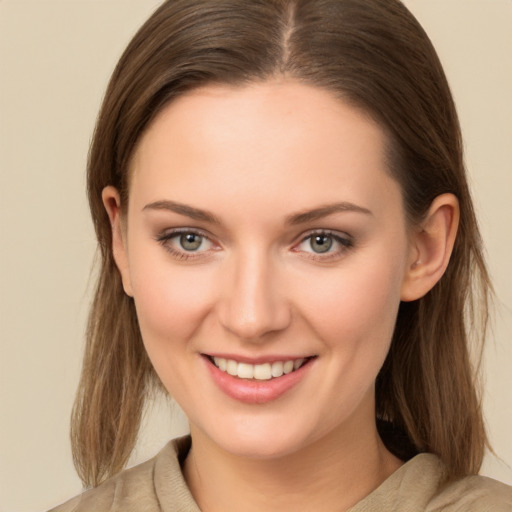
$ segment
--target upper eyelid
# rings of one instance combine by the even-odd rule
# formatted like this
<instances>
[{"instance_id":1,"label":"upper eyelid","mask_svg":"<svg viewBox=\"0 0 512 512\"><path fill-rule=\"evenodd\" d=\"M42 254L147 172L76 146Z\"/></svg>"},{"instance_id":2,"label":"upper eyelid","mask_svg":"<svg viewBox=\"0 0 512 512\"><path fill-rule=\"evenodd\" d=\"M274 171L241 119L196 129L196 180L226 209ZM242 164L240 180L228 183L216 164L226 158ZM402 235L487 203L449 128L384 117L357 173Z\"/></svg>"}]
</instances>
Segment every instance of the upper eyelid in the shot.
<instances>
[{"instance_id":1,"label":"upper eyelid","mask_svg":"<svg viewBox=\"0 0 512 512\"><path fill-rule=\"evenodd\" d=\"M167 251L177 259L184 262L189 261L191 262L200 259L202 260L206 257L211 256L212 252L216 252L215 243L210 236L204 233L203 230L196 228L170 228L162 231L155 236L155 240ZM202 251L188 251L182 248L176 247L175 244L170 242L174 238L186 233L197 235L207 240L212 246Z\"/></svg>"},{"instance_id":2,"label":"upper eyelid","mask_svg":"<svg viewBox=\"0 0 512 512\"><path fill-rule=\"evenodd\" d=\"M304 241L309 238L316 235L321 235L332 236L333 238L344 239L349 241L353 241L353 236L345 232L336 230L328 229L313 229L301 234L298 238L299 243L300 242Z\"/></svg>"},{"instance_id":3,"label":"upper eyelid","mask_svg":"<svg viewBox=\"0 0 512 512\"><path fill-rule=\"evenodd\" d=\"M172 237L180 234L189 233L196 234L205 238L213 242L213 238L211 234L202 229L198 228L189 228L185 227L183 228L170 228L162 230L161 232L156 235L158 239L168 238L172 238Z\"/></svg>"},{"instance_id":4,"label":"upper eyelid","mask_svg":"<svg viewBox=\"0 0 512 512\"><path fill-rule=\"evenodd\" d=\"M196 234L205 238L215 245L223 245L215 241L215 237L207 231L203 229L195 227L176 227L162 230L155 238L159 241L172 238L180 234L187 233L191 233ZM317 228L306 231L295 237L291 247L295 247L309 238L316 235L322 235L331 236L336 239L346 240L353 243L353 236L346 232L337 230L320 228Z\"/></svg>"},{"instance_id":5,"label":"upper eyelid","mask_svg":"<svg viewBox=\"0 0 512 512\"><path fill-rule=\"evenodd\" d=\"M318 260L328 260L336 257L347 250L348 250L354 246L354 237L347 233L334 230L313 230L308 233L304 233L297 242L294 243L291 250L294 252L303 252ZM300 246L310 239L315 236L327 236L333 238L335 242L341 246L336 250L323 253L317 253L301 250Z\"/></svg>"},{"instance_id":6,"label":"upper eyelid","mask_svg":"<svg viewBox=\"0 0 512 512\"><path fill-rule=\"evenodd\" d=\"M180 235L189 233L197 235L207 240L211 244L210 248L198 252L188 251L176 247L172 247L172 251L176 254L180 253L187 256L187 259L192 259L204 256L204 254L216 250L215 247L220 245L214 241L211 236L200 229L196 228L173 228L164 230L155 236L155 240L165 248L171 251L170 240Z\"/></svg>"}]
</instances>

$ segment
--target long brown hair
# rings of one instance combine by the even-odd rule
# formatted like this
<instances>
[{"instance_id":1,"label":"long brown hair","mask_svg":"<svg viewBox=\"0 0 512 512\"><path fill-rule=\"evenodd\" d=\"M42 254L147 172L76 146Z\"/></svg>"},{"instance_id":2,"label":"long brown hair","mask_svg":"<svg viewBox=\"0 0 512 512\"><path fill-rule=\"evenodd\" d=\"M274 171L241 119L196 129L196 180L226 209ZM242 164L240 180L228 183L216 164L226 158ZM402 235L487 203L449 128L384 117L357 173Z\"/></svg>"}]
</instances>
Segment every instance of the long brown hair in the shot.
<instances>
[{"instance_id":1,"label":"long brown hair","mask_svg":"<svg viewBox=\"0 0 512 512\"><path fill-rule=\"evenodd\" d=\"M465 175L460 128L448 84L432 43L410 12L397 0L174 0L165 2L139 30L120 59L109 84L98 119L88 161L88 195L101 255L98 283L88 325L85 358L72 420L72 440L75 465L85 485L95 485L122 469L134 446L145 400L158 381L143 347L133 300L125 295L112 255L110 223L100 198L103 187L113 184L120 192L123 206L127 204L129 163L140 136L164 106L187 90L213 83L243 84L283 76L328 90L373 116L389 136L388 170L401 186L410 222L420 220L436 196L447 191L458 196L462 220L451 260L443 278L423 299L401 304L391 348L376 384L376 417L393 425L416 450L437 453L447 466L449 479L479 471L486 441L474 368L470 361L468 332L474 333L477 357L484 339L488 307L489 281L482 255L481 242Z\"/></svg>"}]
</instances>

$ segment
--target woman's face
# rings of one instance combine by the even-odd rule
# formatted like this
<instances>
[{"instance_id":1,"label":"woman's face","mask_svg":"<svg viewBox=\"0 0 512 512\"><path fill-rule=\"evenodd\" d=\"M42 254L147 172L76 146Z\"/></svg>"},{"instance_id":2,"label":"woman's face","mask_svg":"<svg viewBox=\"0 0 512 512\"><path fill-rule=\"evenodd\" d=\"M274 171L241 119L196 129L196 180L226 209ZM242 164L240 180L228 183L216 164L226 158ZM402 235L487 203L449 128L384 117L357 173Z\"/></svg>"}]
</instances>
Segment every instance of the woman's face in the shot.
<instances>
[{"instance_id":1,"label":"woman's face","mask_svg":"<svg viewBox=\"0 0 512 512\"><path fill-rule=\"evenodd\" d=\"M254 457L276 457L297 451L325 437L362 431L374 422L374 382L389 349L406 271L411 259L400 188L385 169L385 135L375 122L324 90L284 80L241 87L208 86L181 97L164 109L142 138L133 159L131 185L123 246L116 254L126 292L134 297L144 343L159 378L188 415L193 435L200 435L231 453Z\"/></svg>"}]
</instances>

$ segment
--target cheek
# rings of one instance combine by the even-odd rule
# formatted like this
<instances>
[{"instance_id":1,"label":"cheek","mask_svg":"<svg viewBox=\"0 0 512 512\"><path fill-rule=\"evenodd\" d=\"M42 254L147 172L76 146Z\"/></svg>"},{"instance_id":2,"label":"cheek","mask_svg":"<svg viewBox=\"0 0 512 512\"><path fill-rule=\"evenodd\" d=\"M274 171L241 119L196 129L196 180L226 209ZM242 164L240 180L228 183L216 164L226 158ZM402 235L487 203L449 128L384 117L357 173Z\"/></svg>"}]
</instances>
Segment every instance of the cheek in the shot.
<instances>
[{"instance_id":1,"label":"cheek","mask_svg":"<svg viewBox=\"0 0 512 512\"><path fill-rule=\"evenodd\" d=\"M347 417L362 404L366 404L373 411L372 398L375 381L388 353L400 301L400 291L401 273L397 264L373 264L361 261L357 267L335 269L329 277L323 276L317 280L311 279L309 289L314 291L308 294L303 294L302 310L309 327L321 341L323 354L326 355L327 368L317 391L319 397L321 389L326 396L332 396L332 406L324 416L326 424L334 424Z\"/></svg>"},{"instance_id":2,"label":"cheek","mask_svg":"<svg viewBox=\"0 0 512 512\"><path fill-rule=\"evenodd\" d=\"M194 345L191 341L197 329L202 323L209 309L209 288L205 273L197 268L178 267L171 265L160 256L152 259L148 257L139 259L137 255L132 262L132 284L137 315L144 345L147 353L157 374L168 391L182 406L186 405L190 388L187 384L190 378L189 365L194 362L195 356Z\"/></svg>"},{"instance_id":3,"label":"cheek","mask_svg":"<svg viewBox=\"0 0 512 512\"><path fill-rule=\"evenodd\" d=\"M134 297L140 326L145 343L156 339L168 342L177 342L182 339L188 339L207 312L212 290L210 274L206 267L196 266L192 267L178 266L169 262L166 254L153 254L164 251L141 251L133 255L130 264Z\"/></svg>"},{"instance_id":4,"label":"cheek","mask_svg":"<svg viewBox=\"0 0 512 512\"><path fill-rule=\"evenodd\" d=\"M401 258L391 258L362 258L354 259L354 264L347 264L322 275L308 276L306 282L302 279L303 310L307 319L321 337L335 349L340 343L344 348L359 352L386 353L391 339L399 306L402 277L402 267ZM309 291L306 295L303 290Z\"/></svg>"}]
</instances>

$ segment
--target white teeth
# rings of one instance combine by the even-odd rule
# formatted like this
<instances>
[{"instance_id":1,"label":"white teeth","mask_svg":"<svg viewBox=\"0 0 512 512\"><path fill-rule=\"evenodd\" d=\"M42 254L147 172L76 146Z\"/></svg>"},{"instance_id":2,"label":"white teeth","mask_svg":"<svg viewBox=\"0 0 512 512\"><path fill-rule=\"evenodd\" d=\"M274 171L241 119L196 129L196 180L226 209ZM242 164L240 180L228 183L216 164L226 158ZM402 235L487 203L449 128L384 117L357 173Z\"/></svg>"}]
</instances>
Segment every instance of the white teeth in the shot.
<instances>
[{"instance_id":1,"label":"white teeth","mask_svg":"<svg viewBox=\"0 0 512 512\"><path fill-rule=\"evenodd\" d=\"M283 366L283 370L284 374L288 374L292 372L294 368L294 361L286 361Z\"/></svg>"},{"instance_id":2,"label":"white teeth","mask_svg":"<svg viewBox=\"0 0 512 512\"><path fill-rule=\"evenodd\" d=\"M254 378L258 380L267 380L271 379L272 375L271 370L271 366L268 362L264 364L254 365Z\"/></svg>"},{"instance_id":3,"label":"white teeth","mask_svg":"<svg viewBox=\"0 0 512 512\"><path fill-rule=\"evenodd\" d=\"M228 374L232 375L233 376L237 376L238 370L238 364L236 361L232 360L227 360L227 367L226 369Z\"/></svg>"},{"instance_id":4,"label":"white teeth","mask_svg":"<svg viewBox=\"0 0 512 512\"><path fill-rule=\"evenodd\" d=\"M283 363L279 361L280 362L274 362L272 365L271 371L272 377L279 377L283 375L284 374L283 367Z\"/></svg>"},{"instance_id":5,"label":"white teeth","mask_svg":"<svg viewBox=\"0 0 512 512\"><path fill-rule=\"evenodd\" d=\"M238 363L238 368L237 375L239 378L252 379L254 375L254 365L243 363Z\"/></svg>"},{"instance_id":6,"label":"white teeth","mask_svg":"<svg viewBox=\"0 0 512 512\"><path fill-rule=\"evenodd\" d=\"M302 358L294 361L294 370L296 370L301 367L305 360L306 359Z\"/></svg>"},{"instance_id":7,"label":"white teeth","mask_svg":"<svg viewBox=\"0 0 512 512\"><path fill-rule=\"evenodd\" d=\"M226 371L227 367L227 363L226 359L222 358L214 357L214 361L216 366L223 371Z\"/></svg>"},{"instance_id":8,"label":"white teeth","mask_svg":"<svg viewBox=\"0 0 512 512\"><path fill-rule=\"evenodd\" d=\"M293 360L279 361L272 363L266 363L254 365L246 363L239 363L234 360L217 357L213 357L214 364L222 371L242 379L269 380L273 378L280 377L284 374L288 374L300 368L305 361L305 357Z\"/></svg>"}]
</instances>

